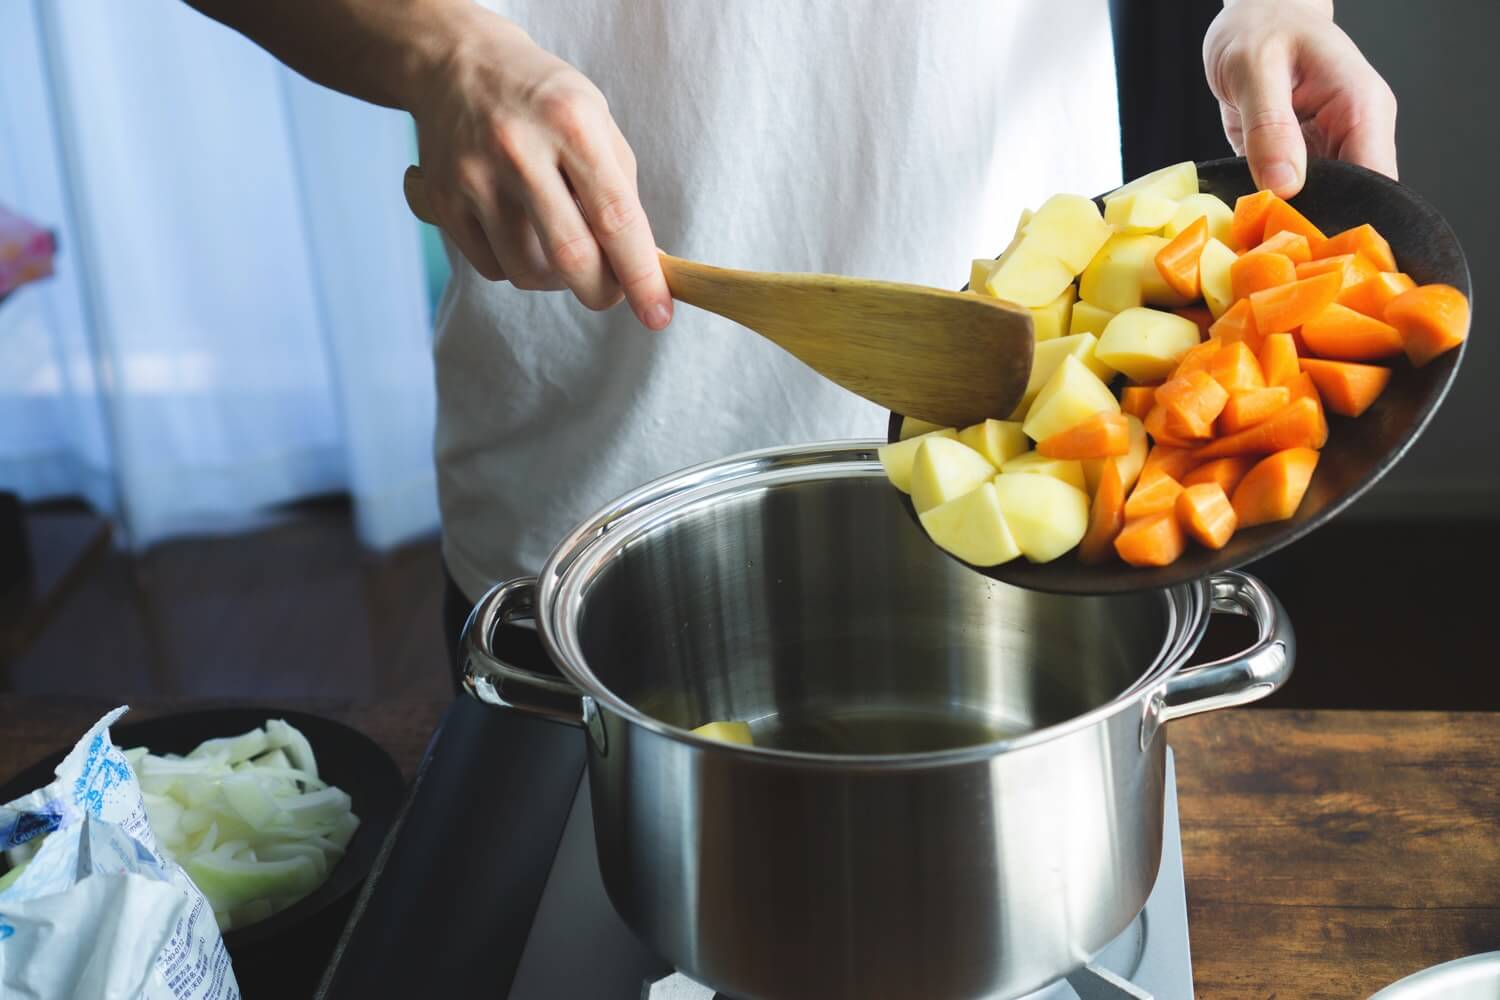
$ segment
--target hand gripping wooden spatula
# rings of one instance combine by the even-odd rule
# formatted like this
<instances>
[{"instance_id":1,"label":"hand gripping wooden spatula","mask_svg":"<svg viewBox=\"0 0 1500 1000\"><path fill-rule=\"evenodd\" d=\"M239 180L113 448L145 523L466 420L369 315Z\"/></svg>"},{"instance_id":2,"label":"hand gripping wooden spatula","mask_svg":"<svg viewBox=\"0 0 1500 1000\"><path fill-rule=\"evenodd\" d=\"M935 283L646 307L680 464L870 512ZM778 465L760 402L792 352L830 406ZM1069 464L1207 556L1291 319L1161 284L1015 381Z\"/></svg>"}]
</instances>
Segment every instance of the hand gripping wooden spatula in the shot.
<instances>
[{"instance_id":1,"label":"hand gripping wooden spatula","mask_svg":"<svg viewBox=\"0 0 1500 1000\"><path fill-rule=\"evenodd\" d=\"M1020 404L1030 374L1033 340L1032 318L1028 310L990 298L920 286L819 274L766 273L719 268L662 254L662 269L674 298L726 317L769 339L824 376L851 391L893 411L948 426L963 426L991 417L1005 418ZM434 222L418 167L406 172L404 190L411 211L423 221Z\"/></svg>"}]
</instances>

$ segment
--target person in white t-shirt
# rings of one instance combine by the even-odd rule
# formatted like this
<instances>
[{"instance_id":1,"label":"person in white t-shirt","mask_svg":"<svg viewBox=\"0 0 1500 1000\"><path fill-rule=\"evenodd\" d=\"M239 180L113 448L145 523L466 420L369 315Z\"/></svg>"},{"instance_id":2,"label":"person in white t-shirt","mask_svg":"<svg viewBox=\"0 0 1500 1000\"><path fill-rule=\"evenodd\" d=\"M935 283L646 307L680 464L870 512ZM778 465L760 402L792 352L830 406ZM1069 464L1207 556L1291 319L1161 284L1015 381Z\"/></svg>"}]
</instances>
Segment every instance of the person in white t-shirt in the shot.
<instances>
[{"instance_id":1,"label":"person in white t-shirt","mask_svg":"<svg viewBox=\"0 0 1500 1000\"><path fill-rule=\"evenodd\" d=\"M462 608L497 579L537 570L563 532L613 496L674 469L756 447L883 434L883 415L757 337L697 309L676 312L657 261L657 248L705 262L753 269L822 271L948 286L961 285L971 257L991 255L1006 242L1020 210L1059 190L1095 195L1120 183L1120 141L1108 0L840 0L491 0L497 11L462 0L189 1L243 32L309 78L367 100L406 109L415 117L428 198L446 235L454 270L440 308L435 350L439 406L436 448L451 601ZM1308 147L1395 175L1394 95L1334 21L1331 0L1229 0L1204 39L1204 64L1232 146L1248 155L1259 184L1288 196L1300 189Z\"/></svg>"}]
</instances>

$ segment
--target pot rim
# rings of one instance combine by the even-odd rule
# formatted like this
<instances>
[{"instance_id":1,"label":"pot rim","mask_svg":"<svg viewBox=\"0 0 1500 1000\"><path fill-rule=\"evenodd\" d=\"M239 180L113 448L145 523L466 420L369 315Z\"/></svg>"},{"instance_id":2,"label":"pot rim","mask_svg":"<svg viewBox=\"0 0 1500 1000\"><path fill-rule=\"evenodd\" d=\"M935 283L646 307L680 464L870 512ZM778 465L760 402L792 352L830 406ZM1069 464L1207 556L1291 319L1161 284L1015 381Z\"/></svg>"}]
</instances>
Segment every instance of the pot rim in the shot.
<instances>
[{"instance_id":1,"label":"pot rim","mask_svg":"<svg viewBox=\"0 0 1500 1000\"><path fill-rule=\"evenodd\" d=\"M539 634L550 659L586 699L659 736L695 747L739 755L756 760L841 769L939 766L975 762L1055 741L1095 726L1132 707L1138 710L1183 666L1200 641L1208 623L1212 601L1209 583L1198 579L1155 592L1165 604L1166 619L1161 646L1153 660L1130 685L1113 698L1077 716L1012 737L952 749L898 754L832 754L733 744L701 737L644 713L604 684L589 667L578 640L576 625L584 603L583 589L629 541L687 512L721 502L728 498L797 482L828 479L885 477L877 452L884 442L870 440L825 442L753 451L694 466L652 481L604 506L566 535L553 550L538 577L534 615Z\"/></svg>"}]
</instances>

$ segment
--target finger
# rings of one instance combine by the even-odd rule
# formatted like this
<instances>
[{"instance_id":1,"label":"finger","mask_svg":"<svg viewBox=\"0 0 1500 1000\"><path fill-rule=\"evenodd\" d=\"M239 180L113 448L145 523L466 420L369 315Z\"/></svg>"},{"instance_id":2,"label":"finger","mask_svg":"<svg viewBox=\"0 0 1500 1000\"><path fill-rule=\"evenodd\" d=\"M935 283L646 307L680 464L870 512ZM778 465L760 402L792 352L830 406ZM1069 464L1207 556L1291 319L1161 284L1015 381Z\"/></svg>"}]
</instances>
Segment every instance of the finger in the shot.
<instances>
[{"instance_id":1,"label":"finger","mask_svg":"<svg viewBox=\"0 0 1500 1000\"><path fill-rule=\"evenodd\" d=\"M1236 155L1244 155L1244 139L1242 123L1238 112L1231 104L1220 102L1221 119L1225 135Z\"/></svg>"},{"instance_id":2,"label":"finger","mask_svg":"<svg viewBox=\"0 0 1500 1000\"><path fill-rule=\"evenodd\" d=\"M1340 159L1361 165L1384 174L1394 179L1398 178L1397 155L1395 140L1396 100L1382 82L1365 102L1355 117L1356 124L1343 139L1337 153Z\"/></svg>"},{"instance_id":3,"label":"finger","mask_svg":"<svg viewBox=\"0 0 1500 1000\"><path fill-rule=\"evenodd\" d=\"M554 168L528 178L528 217L541 239L541 249L554 272L560 277L586 307L596 310L608 309L621 299L621 290L598 242L561 173Z\"/></svg>"},{"instance_id":4,"label":"finger","mask_svg":"<svg viewBox=\"0 0 1500 1000\"><path fill-rule=\"evenodd\" d=\"M477 218L467 212L459 212L460 222L455 225L445 225L443 229L479 275L491 281L499 281L505 279L505 272L495 256L487 237Z\"/></svg>"},{"instance_id":5,"label":"finger","mask_svg":"<svg viewBox=\"0 0 1500 1000\"><path fill-rule=\"evenodd\" d=\"M1241 63L1237 78L1229 81L1228 93L1239 114L1244 138L1245 154L1258 187L1288 198L1300 191L1305 176L1307 152L1298 118L1293 108L1290 61L1283 56L1265 53Z\"/></svg>"},{"instance_id":6,"label":"finger","mask_svg":"<svg viewBox=\"0 0 1500 1000\"><path fill-rule=\"evenodd\" d=\"M577 201L625 296L639 320L651 330L661 330L670 323L672 316L672 299L662 272L656 244L635 186L618 160L607 152L597 156L591 149L564 149L563 165L577 195Z\"/></svg>"},{"instance_id":7,"label":"finger","mask_svg":"<svg viewBox=\"0 0 1500 1000\"><path fill-rule=\"evenodd\" d=\"M488 243L506 277L516 288L524 290L558 290L566 287L560 276L554 272L542 250L539 240L524 211L509 202L494 202L481 217L481 224Z\"/></svg>"}]
</instances>

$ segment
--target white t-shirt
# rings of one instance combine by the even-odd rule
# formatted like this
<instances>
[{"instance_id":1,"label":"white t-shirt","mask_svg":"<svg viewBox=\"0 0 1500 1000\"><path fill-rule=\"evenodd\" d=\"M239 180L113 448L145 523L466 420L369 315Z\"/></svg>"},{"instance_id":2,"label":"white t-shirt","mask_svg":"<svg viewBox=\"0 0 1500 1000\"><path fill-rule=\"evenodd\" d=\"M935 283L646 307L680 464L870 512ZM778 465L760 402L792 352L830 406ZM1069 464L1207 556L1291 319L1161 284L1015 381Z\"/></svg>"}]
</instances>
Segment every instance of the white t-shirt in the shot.
<instances>
[{"instance_id":1,"label":"white t-shirt","mask_svg":"<svg viewBox=\"0 0 1500 1000\"><path fill-rule=\"evenodd\" d=\"M597 83L638 158L641 196L659 246L679 256L734 268L822 272L960 287L974 256L993 256L1010 240L1019 212L1059 190L1094 195L1119 183L1121 157L1108 0L490 0L492 6ZM564 293L531 293L484 281L449 247L455 271L440 308L436 346L439 411L436 443L446 562L470 599L499 578L537 571L564 532L617 495L673 470L750 449L821 440L884 436L885 412L827 382L760 336L679 302L673 324L660 335L643 330L624 305L596 315Z\"/></svg>"}]
</instances>

